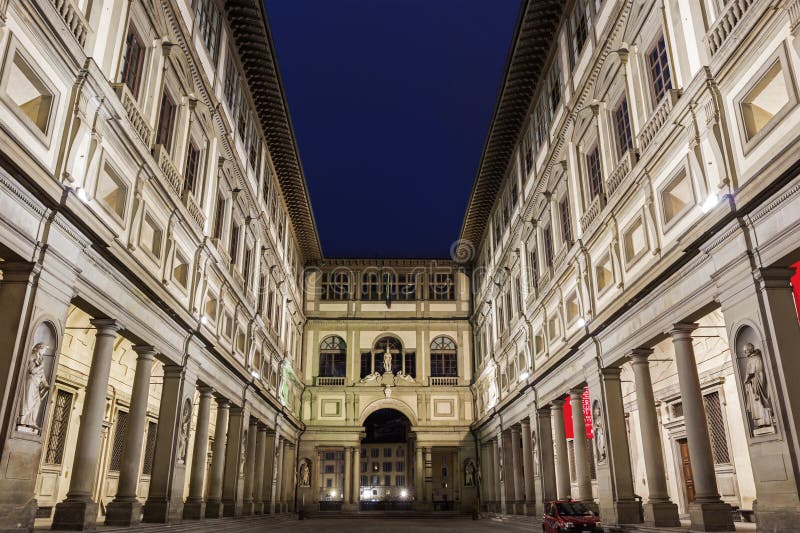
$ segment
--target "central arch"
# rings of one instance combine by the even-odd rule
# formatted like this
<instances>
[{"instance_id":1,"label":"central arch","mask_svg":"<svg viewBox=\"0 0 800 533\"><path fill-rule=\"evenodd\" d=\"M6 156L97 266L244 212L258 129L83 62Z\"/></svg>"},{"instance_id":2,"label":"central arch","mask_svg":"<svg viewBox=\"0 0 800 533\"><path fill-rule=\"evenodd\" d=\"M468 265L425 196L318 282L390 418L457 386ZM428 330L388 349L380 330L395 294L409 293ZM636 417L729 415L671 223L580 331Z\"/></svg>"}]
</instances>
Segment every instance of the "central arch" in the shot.
<instances>
[{"instance_id":1,"label":"central arch","mask_svg":"<svg viewBox=\"0 0 800 533\"><path fill-rule=\"evenodd\" d=\"M359 418L359 424L363 426L366 422L367 418L375 412L382 409L390 409L398 411L408 419L412 427L418 426L418 422L416 414L410 406L401 400L390 398L383 398L374 401L365 407Z\"/></svg>"}]
</instances>

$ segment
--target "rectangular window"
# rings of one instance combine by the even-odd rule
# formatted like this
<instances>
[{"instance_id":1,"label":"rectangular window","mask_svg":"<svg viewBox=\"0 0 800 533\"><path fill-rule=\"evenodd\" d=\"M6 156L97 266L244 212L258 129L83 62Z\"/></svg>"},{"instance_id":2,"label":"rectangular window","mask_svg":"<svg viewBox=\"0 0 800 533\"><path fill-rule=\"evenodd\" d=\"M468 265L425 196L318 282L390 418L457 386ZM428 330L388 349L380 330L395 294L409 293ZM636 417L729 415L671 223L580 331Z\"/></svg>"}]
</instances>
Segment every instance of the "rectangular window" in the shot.
<instances>
[{"instance_id":1,"label":"rectangular window","mask_svg":"<svg viewBox=\"0 0 800 533\"><path fill-rule=\"evenodd\" d=\"M247 108L247 101L244 96L244 92L240 88L239 101L240 107L238 111L237 122L237 132L242 144L246 144L247 134L247 127L250 121L249 112Z\"/></svg>"},{"instance_id":2,"label":"rectangular window","mask_svg":"<svg viewBox=\"0 0 800 533\"><path fill-rule=\"evenodd\" d=\"M457 368L457 357L455 353L431 353L431 377L457 377L458 373Z\"/></svg>"},{"instance_id":3,"label":"rectangular window","mask_svg":"<svg viewBox=\"0 0 800 533\"><path fill-rule=\"evenodd\" d=\"M391 475L385 475L384 478L384 485L387 486L391 486Z\"/></svg>"},{"instance_id":4,"label":"rectangular window","mask_svg":"<svg viewBox=\"0 0 800 533\"><path fill-rule=\"evenodd\" d=\"M590 192L592 199L603 194L604 188L600 162L599 147L595 146L587 155L586 159L589 182Z\"/></svg>"},{"instance_id":5,"label":"rectangular window","mask_svg":"<svg viewBox=\"0 0 800 533\"><path fill-rule=\"evenodd\" d=\"M177 106L169 93L165 90L162 96L161 106L156 138L156 144L162 145L170 153Z\"/></svg>"},{"instance_id":6,"label":"rectangular window","mask_svg":"<svg viewBox=\"0 0 800 533\"><path fill-rule=\"evenodd\" d=\"M552 229L549 225L543 229L543 241L545 257L545 260L548 267L552 267L553 262L554 258L553 245L552 233Z\"/></svg>"},{"instance_id":7,"label":"rectangular window","mask_svg":"<svg viewBox=\"0 0 800 533\"><path fill-rule=\"evenodd\" d=\"M406 351L404 354L404 372L413 378L416 378L416 361L415 352L411 351L412 352Z\"/></svg>"},{"instance_id":8,"label":"rectangular window","mask_svg":"<svg viewBox=\"0 0 800 533\"><path fill-rule=\"evenodd\" d=\"M429 298L432 300L437 300L441 301L446 300L455 300L455 290L453 274L451 273L434 273L430 275L429 294Z\"/></svg>"},{"instance_id":9,"label":"rectangular window","mask_svg":"<svg viewBox=\"0 0 800 533\"><path fill-rule=\"evenodd\" d=\"M685 170L681 169L678 174L673 177L660 193L662 208L662 218L665 224L668 224L686 211L695 201L692 184Z\"/></svg>"},{"instance_id":10,"label":"rectangular window","mask_svg":"<svg viewBox=\"0 0 800 533\"><path fill-rule=\"evenodd\" d=\"M54 465L61 465L63 461L66 439L73 399L73 394L59 389L56 394L52 418L45 456L44 463Z\"/></svg>"},{"instance_id":11,"label":"rectangular window","mask_svg":"<svg viewBox=\"0 0 800 533\"><path fill-rule=\"evenodd\" d=\"M219 50L221 19L214 0L197 0L195 7L195 19L199 33L210 55L215 66L217 61Z\"/></svg>"},{"instance_id":12,"label":"rectangular window","mask_svg":"<svg viewBox=\"0 0 800 533\"><path fill-rule=\"evenodd\" d=\"M262 274L259 276L258 299L257 312L259 315L263 315L264 307L265 290L266 288L267 278L266 274ZM266 268L262 267L262 271Z\"/></svg>"},{"instance_id":13,"label":"rectangular window","mask_svg":"<svg viewBox=\"0 0 800 533\"><path fill-rule=\"evenodd\" d=\"M655 104L658 105L664 97L668 91L672 89L671 72L669 64L665 40L663 35L658 39L648 55L648 60Z\"/></svg>"},{"instance_id":14,"label":"rectangular window","mask_svg":"<svg viewBox=\"0 0 800 533\"><path fill-rule=\"evenodd\" d=\"M392 456L392 452L391 448L384 448L383 451L383 457L387 458ZM391 467L392 466L388 467L391 468Z\"/></svg>"},{"instance_id":15,"label":"rectangular window","mask_svg":"<svg viewBox=\"0 0 800 533\"><path fill-rule=\"evenodd\" d=\"M719 393L715 391L703 396L709 435L711 443L712 453L714 464L730 464L731 462L723 416L720 400Z\"/></svg>"},{"instance_id":16,"label":"rectangular window","mask_svg":"<svg viewBox=\"0 0 800 533\"><path fill-rule=\"evenodd\" d=\"M6 98L14 106L14 110L22 120L35 128L41 133L47 135L50 129L51 115L55 99L54 92L44 80L39 69L25 58L16 50L13 59L6 67L6 72L3 78L3 88Z\"/></svg>"},{"instance_id":17,"label":"rectangular window","mask_svg":"<svg viewBox=\"0 0 800 533\"><path fill-rule=\"evenodd\" d=\"M217 198L212 235L213 238L218 239L222 238L222 234L226 205L225 197L220 193L218 193Z\"/></svg>"},{"instance_id":18,"label":"rectangular window","mask_svg":"<svg viewBox=\"0 0 800 533\"><path fill-rule=\"evenodd\" d=\"M392 463L390 462L384 462L382 466L383 466L383 472L392 472Z\"/></svg>"},{"instance_id":19,"label":"rectangular window","mask_svg":"<svg viewBox=\"0 0 800 533\"><path fill-rule=\"evenodd\" d=\"M362 379L372 373L372 352L361 352L360 369L360 378Z\"/></svg>"},{"instance_id":20,"label":"rectangular window","mask_svg":"<svg viewBox=\"0 0 800 533\"><path fill-rule=\"evenodd\" d=\"M789 82L785 76L781 59L777 59L741 99L740 104L742 120L747 141L754 138L773 122L777 122L774 118L788 109L794 102L794 95Z\"/></svg>"},{"instance_id":21,"label":"rectangular window","mask_svg":"<svg viewBox=\"0 0 800 533\"><path fill-rule=\"evenodd\" d=\"M586 42L588 33L587 24L587 18L588 14L587 7L584 0L577 0L573 8L570 18L571 42L571 53L573 66L575 65L583 49Z\"/></svg>"},{"instance_id":22,"label":"rectangular window","mask_svg":"<svg viewBox=\"0 0 800 533\"><path fill-rule=\"evenodd\" d=\"M537 259L537 254L535 250L535 241L530 246L532 251L529 254L529 262L528 267L531 286L532 288L536 288L538 284Z\"/></svg>"},{"instance_id":23,"label":"rectangular window","mask_svg":"<svg viewBox=\"0 0 800 533\"><path fill-rule=\"evenodd\" d=\"M224 84L224 93L227 105L233 117L235 117L237 104L239 77L233 56L230 52L226 62Z\"/></svg>"},{"instance_id":24,"label":"rectangular window","mask_svg":"<svg viewBox=\"0 0 800 533\"><path fill-rule=\"evenodd\" d=\"M416 300L416 273L402 273L397 275L397 299L401 301L412 301Z\"/></svg>"},{"instance_id":25,"label":"rectangular window","mask_svg":"<svg viewBox=\"0 0 800 533\"><path fill-rule=\"evenodd\" d=\"M405 476L401 475L399 475L395 477L395 486L399 487L403 487L405 484Z\"/></svg>"},{"instance_id":26,"label":"rectangular window","mask_svg":"<svg viewBox=\"0 0 800 533\"><path fill-rule=\"evenodd\" d=\"M144 61L145 51L144 43L133 26L131 25L128 30L126 41L125 50L121 75L121 81L127 86L134 98L138 98L141 82Z\"/></svg>"},{"instance_id":27,"label":"rectangular window","mask_svg":"<svg viewBox=\"0 0 800 533\"><path fill-rule=\"evenodd\" d=\"M144 455L143 459L142 472L143 475L151 475L153 470L154 456L157 432L157 423L152 421L148 421Z\"/></svg>"},{"instance_id":28,"label":"rectangular window","mask_svg":"<svg viewBox=\"0 0 800 533\"><path fill-rule=\"evenodd\" d=\"M200 155L200 150L191 139L188 144L185 169L184 172L184 190L189 192L195 195L196 189L196 185L199 177Z\"/></svg>"},{"instance_id":29,"label":"rectangular window","mask_svg":"<svg viewBox=\"0 0 800 533\"><path fill-rule=\"evenodd\" d=\"M618 150L618 155L620 158L633 147L632 135L627 98L623 98L616 110L614 112L614 122L616 131Z\"/></svg>"},{"instance_id":30,"label":"rectangular window","mask_svg":"<svg viewBox=\"0 0 800 533\"><path fill-rule=\"evenodd\" d=\"M234 222L231 232L230 242L229 249L229 254L231 259L231 263L233 264L237 263L238 250L240 235L240 226Z\"/></svg>"},{"instance_id":31,"label":"rectangular window","mask_svg":"<svg viewBox=\"0 0 800 533\"><path fill-rule=\"evenodd\" d=\"M378 272L366 272L362 276L362 291L361 299L368 301L380 301L382 294L380 280Z\"/></svg>"},{"instance_id":32,"label":"rectangular window","mask_svg":"<svg viewBox=\"0 0 800 533\"><path fill-rule=\"evenodd\" d=\"M125 442L128 413L123 411L118 411L114 431L114 435L112 445L112 451L109 466L109 471L118 472L120 469L123 451Z\"/></svg>"},{"instance_id":33,"label":"rectangular window","mask_svg":"<svg viewBox=\"0 0 800 533\"><path fill-rule=\"evenodd\" d=\"M319 377L344 377L346 374L346 353L320 353Z\"/></svg>"},{"instance_id":34,"label":"rectangular window","mask_svg":"<svg viewBox=\"0 0 800 533\"><path fill-rule=\"evenodd\" d=\"M395 467L397 472L403 472L405 468L404 462L402 461L397 461Z\"/></svg>"},{"instance_id":35,"label":"rectangular window","mask_svg":"<svg viewBox=\"0 0 800 533\"><path fill-rule=\"evenodd\" d=\"M572 234L569 205L569 198L565 195L559 203L559 212L561 221L561 225L563 242L568 245L572 243Z\"/></svg>"},{"instance_id":36,"label":"rectangular window","mask_svg":"<svg viewBox=\"0 0 800 533\"><path fill-rule=\"evenodd\" d=\"M380 450L377 448L371 448L370 453L371 457L376 458L380 456ZM377 470L377 466L376 468L377 463L373 463L374 467L374 470Z\"/></svg>"},{"instance_id":37,"label":"rectangular window","mask_svg":"<svg viewBox=\"0 0 800 533\"><path fill-rule=\"evenodd\" d=\"M243 271L243 275L244 283L246 288L250 286L250 280L252 257L252 250L250 247L246 247L244 257Z\"/></svg>"},{"instance_id":38,"label":"rectangular window","mask_svg":"<svg viewBox=\"0 0 800 533\"><path fill-rule=\"evenodd\" d=\"M323 273L321 277L321 300L349 300L349 274L346 272L334 272L332 273Z\"/></svg>"}]
</instances>

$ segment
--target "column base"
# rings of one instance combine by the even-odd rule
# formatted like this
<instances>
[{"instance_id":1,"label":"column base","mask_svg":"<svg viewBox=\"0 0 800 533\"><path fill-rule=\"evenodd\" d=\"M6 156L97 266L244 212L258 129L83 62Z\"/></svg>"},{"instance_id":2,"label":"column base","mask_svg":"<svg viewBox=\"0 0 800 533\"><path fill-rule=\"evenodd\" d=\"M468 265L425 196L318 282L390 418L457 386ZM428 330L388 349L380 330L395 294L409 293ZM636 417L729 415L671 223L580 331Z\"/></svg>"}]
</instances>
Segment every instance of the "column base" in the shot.
<instances>
[{"instance_id":1,"label":"column base","mask_svg":"<svg viewBox=\"0 0 800 533\"><path fill-rule=\"evenodd\" d=\"M415 511L419 511L428 512L433 510L433 508L432 503L428 502L414 502L414 506L413 507Z\"/></svg>"},{"instance_id":2,"label":"column base","mask_svg":"<svg viewBox=\"0 0 800 533\"><path fill-rule=\"evenodd\" d=\"M66 500L56 505L53 521L51 529L56 530L65 530L94 531L97 525L98 509L98 504L92 500L80 501L74 501Z\"/></svg>"},{"instance_id":3,"label":"column base","mask_svg":"<svg viewBox=\"0 0 800 533\"><path fill-rule=\"evenodd\" d=\"M536 511L536 506L535 502L525 502L524 505L523 514L529 516L534 516L537 514Z\"/></svg>"},{"instance_id":4,"label":"column base","mask_svg":"<svg viewBox=\"0 0 800 533\"><path fill-rule=\"evenodd\" d=\"M711 532L722 531L735 531L732 514L732 510L731 506L723 502L720 501L716 502L693 502L688 505L692 531L707 531Z\"/></svg>"},{"instance_id":5,"label":"column base","mask_svg":"<svg viewBox=\"0 0 800 533\"><path fill-rule=\"evenodd\" d=\"M218 500L211 500L206 502L205 517L213 519L216 518L223 518L223 504Z\"/></svg>"},{"instance_id":6,"label":"column base","mask_svg":"<svg viewBox=\"0 0 800 533\"><path fill-rule=\"evenodd\" d=\"M167 524L178 523L182 521L183 502L180 502L180 506L176 505L169 501L161 500L149 500L144 503L142 521L148 523L162 523Z\"/></svg>"},{"instance_id":7,"label":"column base","mask_svg":"<svg viewBox=\"0 0 800 533\"><path fill-rule=\"evenodd\" d=\"M644 524L653 527L680 527L680 522L678 514L678 509L677 505L668 501L666 502L648 502L643 504Z\"/></svg>"},{"instance_id":8,"label":"column base","mask_svg":"<svg viewBox=\"0 0 800 533\"><path fill-rule=\"evenodd\" d=\"M128 527L139 524L142 518L142 504L137 498L122 500L116 499L109 503L106 510L105 526L121 526Z\"/></svg>"},{"instance_id":9,"label":"column base","mask_svg":"<svg viewBox=\"0 0 800 533\"><path fill-rule=\"evenodd\" d=\"M254 502L253 513L253 514L258 515L266 514L265 513L265 507L263 502Z\"/></svg>"},{"instance_id":10,"label":"column base","mask_svg":"<svg viewBox=\"0 0 800 533\"><path fill-rule=\"evenodd\" d=\"M242 505L234 501L230 500L223 500L222 504L223 506L223 517L233 517L238 518L242 513Z\"/></svg>"},{"instance_id":11,"label":"column base","mask_svg":"<svg viewBox=\"0 0 800 533\"><path fill-rule=\"evenodd\" d=\"M630 501L620 501L614 502L614 511L616 515L617 524L639 524L643 522L644 518L644 511L641 501L635 500Z\"/></svg>"},{"instance_id":12,"label":"column base","mask_svg":"<svg viewBox=\"0 0 800 533\"><path fill-rule=\"evenodd\" d=\"M188 501L184 503L183 512L183 519L199 520L206 517L206 503L202 500L197 501Z\"/></svg>"},{"instance_id":13,"label":"column base","mask_svg":"<svg viewBox=\"0 0 800 533\"><path fill-rule=\"evenodd\" d=\"M247 501L242 504L241 516L250 516L254 514L254 502L250 501Z\"/></svg>"}]
</instances>

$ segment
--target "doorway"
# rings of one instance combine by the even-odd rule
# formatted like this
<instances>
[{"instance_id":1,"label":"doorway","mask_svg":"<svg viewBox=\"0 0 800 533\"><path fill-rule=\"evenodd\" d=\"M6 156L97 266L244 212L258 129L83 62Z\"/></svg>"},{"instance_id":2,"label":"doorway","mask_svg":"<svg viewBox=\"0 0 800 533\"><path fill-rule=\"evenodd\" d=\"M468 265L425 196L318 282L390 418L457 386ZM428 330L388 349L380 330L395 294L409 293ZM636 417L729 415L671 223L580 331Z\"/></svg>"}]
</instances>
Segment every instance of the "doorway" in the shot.
<instances>
[{"instance_id":1,"label":"doorway","mask_svg":"<svg viewBox=\"0 0 800 533\"><path fill-rule=\"evenodd\" d=\"M366 419L364 425L366 436L361 443L360 486L358 497L360 511L411 510L414 494L412 489L408 433L411 425L407 417L397 410L387 408L377 410Z\"/></svg>"},{"instance_id":2,"label":"doorway","mask_svg":"<svg viewBox=\"0 0 800 533\"><path fill-rule=\"evenodd\" d=\"M679 448L682 475L684 483L684 491L686 498L687 504L693 502L695 498L695 490L690 458L688 443L686 438L682 438L677 441Z\"/></svg>"}]
</instances>

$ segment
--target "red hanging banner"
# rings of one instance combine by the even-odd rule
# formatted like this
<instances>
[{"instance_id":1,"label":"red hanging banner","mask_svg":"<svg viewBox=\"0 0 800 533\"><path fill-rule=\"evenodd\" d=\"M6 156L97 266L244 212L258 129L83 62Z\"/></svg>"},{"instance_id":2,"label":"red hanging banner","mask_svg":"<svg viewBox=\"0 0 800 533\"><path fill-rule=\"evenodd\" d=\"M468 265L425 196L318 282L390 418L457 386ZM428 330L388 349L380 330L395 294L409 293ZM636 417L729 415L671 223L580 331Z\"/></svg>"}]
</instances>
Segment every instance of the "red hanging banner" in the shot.
<instances>
[{"instance_id":1,"label":"red hanging banner","mask_svg":"<svg viewBox=\"0 0 800 533\"><path fill-rule=\"evenodd\" d=\"M588 387L585 387L582 397L582 409L586 436L589 440L593 438L592 423L592 418L589 392ZM572 407L570 397L567 395L563 410L563 414L566 438L570 439L574 438L572 415Z\"/></svg>"}]
</instances>

